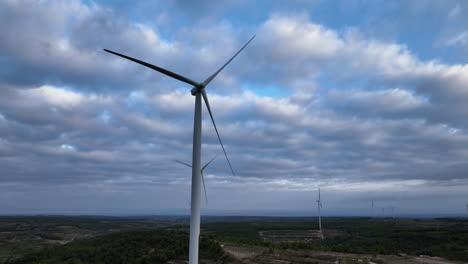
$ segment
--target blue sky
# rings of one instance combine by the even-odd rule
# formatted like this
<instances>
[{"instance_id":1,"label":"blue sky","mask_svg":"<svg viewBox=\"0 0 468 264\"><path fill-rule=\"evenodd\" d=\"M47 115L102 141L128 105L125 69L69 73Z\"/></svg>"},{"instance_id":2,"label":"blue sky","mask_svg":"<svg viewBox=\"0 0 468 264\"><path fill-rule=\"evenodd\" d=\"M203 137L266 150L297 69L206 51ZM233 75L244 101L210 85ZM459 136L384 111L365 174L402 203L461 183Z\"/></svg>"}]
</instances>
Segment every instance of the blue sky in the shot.
<instances>
[{"instance_id":1,"label":"blue sky","mask_svg":"<svg viewBox=\"0 0 468 264\"><path fill-rule=\"evenodd\" d=\"M102 51L106 48L138 58L200 81L214 72L252 36L257 38L207 88L220 132L236 173L233 177L225 161L218 157L205 173L210 204L203 204L203 214L315 215L316 188L321 187L325 215L369 215L372 199L377 208L396 208L397 214L463 214L468 200L468 135L467 131L468 59L468 4L462 0L400 1L325 1L317 0L277 1L141 1L57 1L1 0L0 5L0 150L0 201L0 214L187 214L190 195L190 171L173 160L190 160L194 100L187 85ZM210 121L204 111L203 132L203 162L222 152Z\"/></svg>"}]
</instances>

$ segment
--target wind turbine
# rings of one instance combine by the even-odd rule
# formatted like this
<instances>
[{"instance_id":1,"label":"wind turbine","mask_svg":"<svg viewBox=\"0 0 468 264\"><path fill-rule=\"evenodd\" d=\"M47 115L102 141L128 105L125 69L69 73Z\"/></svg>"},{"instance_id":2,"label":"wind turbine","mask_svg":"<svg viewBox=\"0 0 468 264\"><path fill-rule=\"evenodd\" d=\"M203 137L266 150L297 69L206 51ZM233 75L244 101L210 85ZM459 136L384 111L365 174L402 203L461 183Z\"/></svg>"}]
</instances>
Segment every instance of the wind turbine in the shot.
<instances>
[{"instance_id":1,"label":"wind turbine","mask_svg":"<svg viewBox=\"0 0 468 264\"><path fill-rule=\"evenodd\" d=\"M204 173L203 172L206 167L215 159L216 159L217 156L216 156L213 158L207 163L203 166L201 170L202 182L204 191L205 199L206 203L208 203L206 188L205 183L204 177ZM192 166L184 162L177 160L175 161L189 167L193 167Z\"/></svg>"},{"instance_id":2,"label":"wind turbine","mask_svg":"<svg viewBox=\"0 0 468 264\"><path fill-rule=\"evenodd\" d=\"M374 217L374 200L372 200L371 203L371 217Z\"/></svg>"},{"instance_id":3,"label":"wind turbine","mask_svg":"<svg viewBox=\"0 0 468 264\"><path fill-rule=\"evenodd\" d=\"M192 85L191 93L195 98L193 141L192 164L191 206L190 231L189 254L189 264L198 264L199 254L200 217L201 193L201 163L202 113L202 98L203 98L221 146L231 171L234 176L235 174L225 150L215 123L206 92L205 88L232 60L255 38L255 34L243 47L220 68L204 81L200 83L178 74L160 67L151 64L119 53L110 50L104 49L105 51L132 61L152 69L173 78L186 83Z\"/></svg>"},{"instance_id":4,"label":"wind turbine","mask_svg":"<svg viewBox=\"0 0 468 264\"><path fill-rule=\"evenodd\" d=\"M324 239L322 231L321 222L321 210L320 210L322 207L320 192L320 188L319 186L318 193L318 200L316 201L317 203L318 213L319 227L321 239Z\"/></svg>"}]
</instances>

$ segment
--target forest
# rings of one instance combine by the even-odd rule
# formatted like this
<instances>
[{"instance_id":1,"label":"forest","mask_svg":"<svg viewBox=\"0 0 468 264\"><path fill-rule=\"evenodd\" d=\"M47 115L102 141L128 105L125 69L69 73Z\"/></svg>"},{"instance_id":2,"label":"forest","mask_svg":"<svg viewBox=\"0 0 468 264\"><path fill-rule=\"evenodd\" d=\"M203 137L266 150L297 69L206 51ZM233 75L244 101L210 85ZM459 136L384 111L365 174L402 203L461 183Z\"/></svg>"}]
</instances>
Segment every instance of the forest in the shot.
<instances>
[{"instance_id":1,"label":"forest","mask_svg":"<svg viewBox=\"0 0 468 264\"><path fill-rule=\"evenodd\" d=\"M166 263L171 260L183 260L188 258L188 233L181 231L155 230L149 229L131 230L130 231L118 232L86 239L82 239L74 241L65 245L47 247L37 252L30 253L19 259L9 262L12 264L25 264L29 263L40 264L76 264L87 263L91 264L106 263L122 263L135 264ZM226 259L219 244L213 240L202 237L200 245L200 259L219 260Z\"/></svg>"},{"instance_id":2,"label":"forest","mask_svg":"<svg viewBox=\"0 0 468 264\"><path fill-rule=\"evenodd\" d=\"M286 234L292 237L316 231L318 227L316 219L308 217L203 217L202 222L200 256L204 263L236 263L223 249L223 245L235 245L262 249L266 252L276 252L309 250L348 253L396 255L401 253L414 256L422 255L443 257L449 260L468 262L468 219L458 218L418 219L370 218L364 217L323 217L322 222L325 239L298 240L290 242L275 241L275 235ZM37 264L74 263L166 263L182 263L188 257L188 227L186 218L129 218L23 217L23 218L0 218L0 235L5 238L9 237L11 241L3 240L0 244L0 251L4 256L0 263L17 264L33 263ZM24 246L8 257L8 253L19 246ZM261 234L270 233L268 240Z\"/></svg>"},{"instance_id":3,"label":"forest","mask_svg":"<svg viewBox=\"0 0 468 264\"><path fill-rule=\"evenodd\" d=\"M305 230L318 228L316 221L312 221L308 218L280 218L276 217L268 218L250 218L246 217L231 221L224 220L207 223L202 226L216 241L228 242L249 245L262 246L275 249L309 249L353 253L380 254L394 254L403 253L413 255L421 255L438 256L457 261L468 261L468 219L454 218L424 219L407 219L352 217L328 217L322 218L322 224L324 228L325 239L305 243L301 242L293 243L274 243L263 241L259 235L259 231L272 230Z\"/></svg>"}]
</instances>

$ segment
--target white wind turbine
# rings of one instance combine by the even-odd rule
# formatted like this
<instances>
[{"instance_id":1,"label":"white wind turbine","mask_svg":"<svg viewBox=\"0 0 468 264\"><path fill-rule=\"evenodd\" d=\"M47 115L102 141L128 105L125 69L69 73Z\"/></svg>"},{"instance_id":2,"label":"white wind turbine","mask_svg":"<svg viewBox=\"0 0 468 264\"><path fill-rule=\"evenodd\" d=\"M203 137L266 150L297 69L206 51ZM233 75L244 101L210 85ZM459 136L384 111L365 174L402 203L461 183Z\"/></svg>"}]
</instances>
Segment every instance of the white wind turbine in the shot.
<instances>
[{"instance_id":1,"label":"white wind turbine","mask_svg":"<svg viewBox=\"0 0 468 264\"><path fill-rule=\"evenodd\" d=\"M321 225L321 210L322 206L321 199L320 191L320 187L319 186L318 193L318 200L316 201L317 203L318 213L319 227L321 239L325 239L324 238Z\"/></svg>"},{"instance_id":2,"label":"white wind turbine","mask_svg":"<svg viewBox=\"0 0 468 264\"><path fill-rule=\"evenodd\" d=\"M203 166L200 173L201 173L202 183L203 186L205 199L206 203L208 203L208 200L207 195L205 182L204 178L204 174L203 172L205 168L209 166L209 164L218 156L216 156L213 158ZM175 161L184 165L192 168L192 166L184 162L177 160Z\"/></svg>"},{"instance_id":3,"label":"white wind turbine","mask_svg":"<svg viewBox=\"0 0 468 264\"><path fill-rule=\"evenodd\" d=\"M140 64L159 72L178 80L184 82L193 86L191 93L195 98L193 141L192 164L191 206L190 231L189 254L189 264L197 264L199 257L200 214L201 194L201 174L202 170L201 165L201 161L202 115L202 98L203 98L218 138L231 171L233 175L235 175L218 132L210 106L205 88L255 37L254 35L242 48L219 69L210 76L204 81L200 83L165 69L137 59L110 50L104 49L105 51Z\"/></svg>"}]
</instances>

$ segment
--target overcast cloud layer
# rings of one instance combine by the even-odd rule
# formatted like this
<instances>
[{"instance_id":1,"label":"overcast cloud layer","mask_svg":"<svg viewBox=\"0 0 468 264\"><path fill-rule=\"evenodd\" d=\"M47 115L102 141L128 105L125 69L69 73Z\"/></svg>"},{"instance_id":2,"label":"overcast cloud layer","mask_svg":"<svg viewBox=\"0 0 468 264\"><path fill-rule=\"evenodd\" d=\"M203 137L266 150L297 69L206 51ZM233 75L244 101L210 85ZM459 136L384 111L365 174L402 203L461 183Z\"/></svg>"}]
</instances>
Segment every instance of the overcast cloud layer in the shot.
<instances>
[{"instance_id":1,"label":"overcast cloud layer","mask_svg":"<svg viewBox=\"0 0 468 264\"><path fill-rule=\"evenodd\" d=\"M202 206L205 214L250 214L315 215L316 189L321 186L325 215L369 215L372 199L377 209L395 207L398 214L463 214L468 200L468 26L468 4L464 1L279 1L259 1L255 7L251 1L202 1L198 6L184 1L56 1L0 0L0 214L188 214L189 208L191 170L173 160L191 161L194 98L186 84L102 51L106 48L153 63L199 81L210 75L253 35L257 36L250 46L207 87L217 124L236 174L232 176L221 154L205 172L209 203ZM210 121L204 111L202 158L205 162L222 153Z\"/></svg>"}]
</instances>

